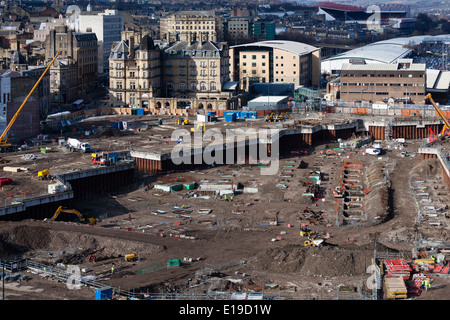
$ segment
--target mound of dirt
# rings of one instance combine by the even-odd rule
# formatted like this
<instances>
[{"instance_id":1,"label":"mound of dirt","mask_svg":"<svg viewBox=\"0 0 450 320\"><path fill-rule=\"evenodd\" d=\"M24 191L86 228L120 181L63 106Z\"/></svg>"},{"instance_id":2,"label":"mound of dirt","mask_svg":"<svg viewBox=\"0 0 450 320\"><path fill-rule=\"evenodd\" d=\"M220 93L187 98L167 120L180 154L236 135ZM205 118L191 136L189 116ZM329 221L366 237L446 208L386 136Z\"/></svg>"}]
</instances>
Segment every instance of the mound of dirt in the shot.
<instances>
[{"instance_id":1,"label":"mound of dirt","mask_svg":"<svg viewBox=\"0 0 450 320\"><path fill-rule=\"evenodd\" d=\"M432 159L426 159L422 161L413 168L410 175L427 176L434 176L442 173L441 170L440 163L438 159L434 159L430 158Z\"/></svg>"},{"instance_id":2,"label":"mound of dirt","mask_svg":"<svg viewBox=\"0 0 450 320\"><path fill-rule=\"evenodd\" d=\"M361 246L352 245L342 246L325 246L317 248L307 248L300 246L290 246L279 249L268 249L262 252L255 258L254 263L255 269L265 272L274 273L288 273L300 276L317 276L334 277L357 276L366 274L367 268L371 263L374 251L373 244L369 244ZM391 250L379 244L377 249L382 251Z\"/></svg>"}]
</instances>

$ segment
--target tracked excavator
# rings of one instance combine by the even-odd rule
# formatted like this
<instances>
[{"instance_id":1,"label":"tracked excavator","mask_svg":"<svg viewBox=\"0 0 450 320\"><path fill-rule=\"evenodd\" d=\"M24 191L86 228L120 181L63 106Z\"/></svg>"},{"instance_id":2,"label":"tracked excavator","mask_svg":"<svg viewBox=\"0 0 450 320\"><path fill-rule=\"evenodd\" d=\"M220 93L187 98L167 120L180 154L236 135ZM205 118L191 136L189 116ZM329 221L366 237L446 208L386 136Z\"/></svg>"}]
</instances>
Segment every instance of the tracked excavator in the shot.
<instances>
[{"instance_id":1,"label":"tracked excavator","mask_svg":"<svg viewBox=\"0 0 450 320\"><path fill-rule=\"evenodd\" d=\"M339 188L339 186L334 189L333 192L334 197L339 198L343 197L344 193L344 189L345 185L350 184L352 186L356 189L357 189L355 185L350 181L346 181L348 182L344 182Z\"/></svg>"},{"instance_id":2,"label":"tracked excavator","mask_svg":"<svg viewBox=\"0 0 450 320\"><path fill-rule=\"evenodd\" d=\"M52 218L50 219L53 221L55 221L60 214L63 213L67 213L74 214L78 216L80 222L88 224L93 225L97 223L97 221L95 218L91 218L87 217L79 212L79 211L72 209L64 209L61 205L56 211Z\"/></svg>"}]
</instances>

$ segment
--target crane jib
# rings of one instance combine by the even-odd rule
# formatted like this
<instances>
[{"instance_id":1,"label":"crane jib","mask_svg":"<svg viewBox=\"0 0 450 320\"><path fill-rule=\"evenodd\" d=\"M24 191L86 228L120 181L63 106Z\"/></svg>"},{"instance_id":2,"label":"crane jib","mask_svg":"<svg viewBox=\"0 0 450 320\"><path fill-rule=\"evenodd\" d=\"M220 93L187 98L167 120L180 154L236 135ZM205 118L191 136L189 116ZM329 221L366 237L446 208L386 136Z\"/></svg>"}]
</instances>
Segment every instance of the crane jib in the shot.
<instances>
[{"instance_id":1,"label":"crane jib","mask_svg":"<svg viewBox=\"0 0 450 320\"><path fill-rule=\"evenodd\" d=\"M4 131L0 137L0 147L2 146L9 145L6 141L7 139L5 138L7 135L12 126L19 115L21 110L28 100L49 69L56 59L60 53L61 52L57 52L55 56L51 61L44 71L27 96L21 105L18 109L13 117L8 124Z\"/></svg>"}]
</instances>

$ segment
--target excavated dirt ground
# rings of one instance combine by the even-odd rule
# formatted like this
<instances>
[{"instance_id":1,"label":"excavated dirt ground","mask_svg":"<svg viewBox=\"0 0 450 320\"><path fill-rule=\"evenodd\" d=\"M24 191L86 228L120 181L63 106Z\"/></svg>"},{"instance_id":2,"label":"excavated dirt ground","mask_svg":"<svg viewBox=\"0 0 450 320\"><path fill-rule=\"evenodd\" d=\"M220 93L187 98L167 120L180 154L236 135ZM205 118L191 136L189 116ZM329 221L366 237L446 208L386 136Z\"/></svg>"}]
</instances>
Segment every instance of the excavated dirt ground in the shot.
<instances>
[{"instance_id":1,"label":"excavated dirt ground","mask_svg":"<svg viewBox=\"0 0 450 320\"><path fill-rule=\"evenodd\" d=\"M75 209L89 212L101 220L97 225L91 226L65 221L42 221L0 222L0 256L22 255L43 263L54 264L61 262L91 269L89 274L97 276L99 281L116 288L146 292L188 292L202 294L213 291L261 291L265 286L265 292L294 292L298 294L334 294L343 287L351 291L358 286L363 287L369 275L366 271L374 255L373 235L378 234L377 252L401 252L411 255L417 211L408 181L411 172L429 176L441 175L441 170L435 160L420 161L420 154L413 157L400 157L400 150L390 149L382 158L394 168L389 173L391 204L380 203L380 207L387 208L383 219L372 219L371 223L336 226L335 201L332 191L338 182L343 160L361 160L365 170L377 160L376 156L364 156L357 152L343 151L340 156L325 156L316 151L306 156L282 159L280 166L287 166L294 159L296 167L302 160L310 165L305 169L293 168L292 177L260 176L258 166L240 165L216 167L199 172L178 173L162 177L153 177L137 174L135 185L111 196L73 204ZM91 300L95 297L92 289L69 290L65 285L27 273L30 279L25 282L10 282L6 284L6 300L44 300ZM258 188L258 194L245 193L236 195L233 202L211 198L193 197L190 190L167 193L152 187L157 183L175 181L181 182L228 179L221 176L232 176L232 182ZM315 213L316 219L310 221L309 225L319 237L330 236L320 248L305 248L299 232L300 225L309 221L300 219L308 208ZM321 182L325 200L315 204L301 195L305 190L305 182L314 168L319 168L326 178ZM432 289L416 299L445 299L450 294L448 277L435 277ZM428 239L447 241L449 237L446 227L424 228L419 227L419 233ZM193 262L183 261L182 267L154 270L171 259L195 258ZM125 262L123 256L132 252L137 253L139 260L131 263ZM419 144L408 144L406 149L413 154ZM181 213L173 208L184 206L193 211ZM200 214L197 210L207 208L213 210L208 214ZM367 188L370 183L362 178L360 188ZM90 254L96 255L96 263L87 261ZM371 218L381 214L373 208ZM163 210L166 214L154 215L155 210ZM374 199L389 200L374 193ZM278 225L270 225L271 219L277 219ZM114 274L110 272L113 262L116 268ZM279 183L285 184L288 188L276 187Z\"/></svg>"}]
</instances>

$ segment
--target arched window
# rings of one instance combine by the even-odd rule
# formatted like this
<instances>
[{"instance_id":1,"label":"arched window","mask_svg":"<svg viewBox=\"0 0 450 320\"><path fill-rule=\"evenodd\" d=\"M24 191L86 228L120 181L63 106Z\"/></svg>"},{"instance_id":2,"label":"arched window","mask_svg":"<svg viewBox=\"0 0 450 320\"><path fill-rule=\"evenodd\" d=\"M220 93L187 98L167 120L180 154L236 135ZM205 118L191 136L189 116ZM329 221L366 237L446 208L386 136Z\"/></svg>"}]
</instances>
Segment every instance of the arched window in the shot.
<instances>
[{"instance_id":1,"label":"arched window","mask_svg":"<svg viewBox=\"0 0 450 320\"><path fill-rule=\"evenodd\" d=\"M180 89L181 91L185 91L186 89L186 83L184 82L180 82Z\"/></svg>"},{"instance_id":2,"label":"arched window","mask_svg":"<svg viewBox=\"0 0 450 320\"><path fill-rule=\"evenodd\" d=\"M191 82L190 86L190 90L192 91L196 91L197 90L197 86L196 82Z\"/></svg>"},{"instance_id":3,"label":"arched window","mask_svg":"<svg viewBox=\"0 0 450 320\"><path fill-rule=\"evenodd\" d=\"M201 82L200 85L200 90L202 91L206 91L207 89L206 83L205 82Z\"/></svg>"},{"instance_id":4,"label":"arched window","mask_svg":"<svg viewBox=\"0 0 450 320\"><path fill-rule=\"evenodd\" d=\"M215 83L214 81L210 83L210 90L212 91L216 91L217 90L216 85L216 81Z\"/></svg>"}]
</instances>

